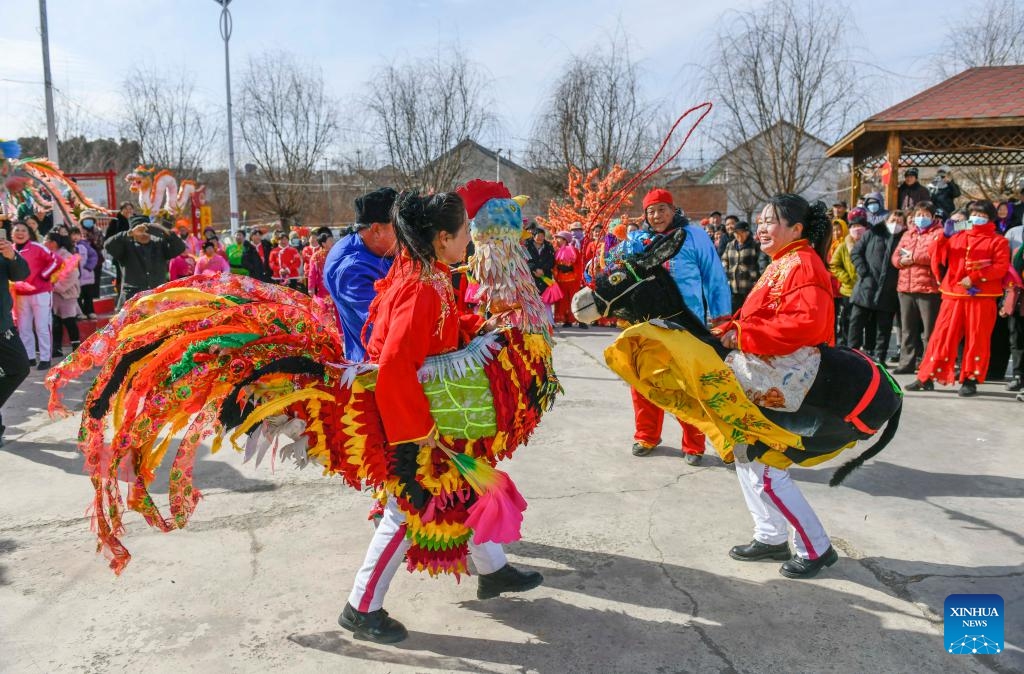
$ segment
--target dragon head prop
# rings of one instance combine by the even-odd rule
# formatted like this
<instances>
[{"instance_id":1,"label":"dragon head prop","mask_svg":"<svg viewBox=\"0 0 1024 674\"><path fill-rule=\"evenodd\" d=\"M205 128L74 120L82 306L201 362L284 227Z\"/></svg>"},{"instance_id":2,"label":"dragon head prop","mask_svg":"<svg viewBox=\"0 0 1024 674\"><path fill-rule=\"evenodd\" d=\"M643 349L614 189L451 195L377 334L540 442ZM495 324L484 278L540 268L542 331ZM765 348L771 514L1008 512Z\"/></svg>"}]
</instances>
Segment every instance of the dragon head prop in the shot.
<instances>
[{"instance_id":1,"label":"dragon head prop","mask_svg":"<svg viewBox=\"0 0 1024 674\"><path fill-rule=\"evenodd\" d=\"M147 167L143 165L139 165L130 173L126 175L125 180L129 186L129 191L133 193L138 193L148 190L152 184L153 179L157 172L156 167Z\"/></svg>"}]
</instances>

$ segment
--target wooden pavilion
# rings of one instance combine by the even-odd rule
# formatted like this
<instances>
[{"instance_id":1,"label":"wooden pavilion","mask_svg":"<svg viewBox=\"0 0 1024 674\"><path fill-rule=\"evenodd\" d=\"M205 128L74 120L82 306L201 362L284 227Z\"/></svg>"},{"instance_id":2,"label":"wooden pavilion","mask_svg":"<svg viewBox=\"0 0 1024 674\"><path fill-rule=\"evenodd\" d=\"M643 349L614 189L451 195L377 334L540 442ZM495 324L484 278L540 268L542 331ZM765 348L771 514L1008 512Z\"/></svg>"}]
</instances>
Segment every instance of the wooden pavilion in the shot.
<instances>
[{"instance_id":1,"label":"wooden pavilion","mask_svg":"<svg viewBox=\"0 0 1024 674\"><path fill-rule=\"evenodd\" d=\"M900 178L899 169L909 167L1024 165L1024 65L971 68L877 114L862 122L827 150L826 157L852 157L852 194L855 198L861 194L861 171L881 168L888 162L891 171L886 188L886 205L895 203Z\"/></svg>"}]
</instances>

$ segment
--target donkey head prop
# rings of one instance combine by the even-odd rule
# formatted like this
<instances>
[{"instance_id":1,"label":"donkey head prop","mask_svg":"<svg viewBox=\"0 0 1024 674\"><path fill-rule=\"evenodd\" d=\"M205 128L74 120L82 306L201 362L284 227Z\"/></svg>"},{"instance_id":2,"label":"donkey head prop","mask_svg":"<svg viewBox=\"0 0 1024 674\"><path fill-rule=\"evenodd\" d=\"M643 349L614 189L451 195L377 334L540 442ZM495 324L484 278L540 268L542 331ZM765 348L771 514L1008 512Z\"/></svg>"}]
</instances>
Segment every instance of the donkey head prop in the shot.
<instances>
[{"instance_id":1,"label":"donkey head prop","mask_svg":"<svg viewBox=\"0 0 1024 674\"><path fill-rule=\"evenodd\" d=\"M686 306L678 287L664 265L678 253L686 238L685 228L678 228L656 240L640 253L627 256L609 263L605 271L596 278L593 289L585 287L576 293L572 300L572 311L578 320L591 324L601 318L615 318L634 324L658 318L677 323L700 338L711 335L703 322Z\"/></svg>"}]
</instances>

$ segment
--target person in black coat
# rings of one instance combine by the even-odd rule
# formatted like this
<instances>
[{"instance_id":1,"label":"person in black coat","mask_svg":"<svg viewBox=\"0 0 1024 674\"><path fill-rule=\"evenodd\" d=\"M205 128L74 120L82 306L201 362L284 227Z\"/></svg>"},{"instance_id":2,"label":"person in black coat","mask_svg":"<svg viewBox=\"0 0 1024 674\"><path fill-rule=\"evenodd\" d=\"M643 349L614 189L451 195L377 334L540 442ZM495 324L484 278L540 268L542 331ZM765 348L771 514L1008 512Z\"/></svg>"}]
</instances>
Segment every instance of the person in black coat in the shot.
<instances>
[{"instance_id":1,"label":"person in black coat","mask_svg":"<svg viewBox=\"0 0 1024 674\"><path fill-rule=\"evenodd\" d=\"M161 225L152 223L144 216L133 216L129 223L131 227L128 231L118 233L107 239L104 248L107 254L123 268L123 283L120 290L117 308L119 309L130 299L140 292L155 288L167 281L169 261L186 251L186 245L174 232Z\"/></svg>"},{"instance_id":2,"label":"person in black coat","mask_svg":"<svg viewBox=\"0 0 1024 674\"><path fill-rule=\"evenodd\" d=\"M940 169L928 187L932 202L937 209L941 209L947 214L952 213L955 209L955 199L961 196L961 189L951 177L947 177L947 173L945 169Z\"/></svg>"},{"instance_id":3,"label":"person in black coat","mask_svg":"<svg viewBox=\"0 0 1024 674\"><path fill-rule=\"evenodd\" d=\"M858 277L851 296L850 320L848 342L850 347L862 349L878 361L884 364L888 351L894 319L899 306L897 289L898 271L891 263L891 259L905 228L904 215L899 211L893 211L887 221L872 225L851 250L851 259L856 269Z\"/></svg>"},{"instance_id":4,"label":"person in black coat","mask_svg":"<svg viewBox=\"0 0 1024 674\"><path fill-rule=\"evenodd\" d=\"M532 238L527 242L525 247L528 257L528 266L534 277L534 281L539 293L543 293L547 289L548 285L543 278L553 279L553 271L555 263L555 253L552 244L546 240L546 233L544 229L536 226Z\"/></svg>"},{"instance_id":5,"label":"person in black coat","mask_svg":"<svg viewBox=\"0 0 1024 674\"><path fill-rule=\"evenodd\" d=\"M23 281L29 277L29 267L25 259L21 257L9 239L6 227L0 242L0 408L5 403L30 372L30 365L28 355L16 329L12 314L13 302L9 289L9 282ZM4 426L0 415L0 447L3 443Z\"/></svg>"}]
</instances>

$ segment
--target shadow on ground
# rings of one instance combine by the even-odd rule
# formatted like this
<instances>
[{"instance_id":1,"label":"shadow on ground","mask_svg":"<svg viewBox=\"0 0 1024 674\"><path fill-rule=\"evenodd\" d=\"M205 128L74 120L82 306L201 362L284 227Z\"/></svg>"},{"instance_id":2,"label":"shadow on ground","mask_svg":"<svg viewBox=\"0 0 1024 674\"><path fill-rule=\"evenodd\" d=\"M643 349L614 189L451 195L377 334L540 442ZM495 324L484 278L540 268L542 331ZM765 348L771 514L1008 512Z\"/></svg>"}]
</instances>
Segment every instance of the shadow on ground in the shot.
<instances>
[{"instance_id":1,"label":"shadow on ground","mask_svg":"<svg viewBox=\"0 0 1024 674\"><path fill-rule=\"evenodd\" d=\"M724 558L721 574L625 556L521 542L509 550L544 568L546 559L555 563L544 570L546 589L613 602L606 608L589 608L548 596L465 602L461 606L525 634L526 642L502 641L460 635L411 632L409 640L392 648L355 641L342 629L289 636L299 646L350 657L413 667L485 672L496 664L517 667L524 671L822 671L820 646L843 662L860 664L863 672L879 667L889 658L889 672L934 666L944 657L939 630L915 632L888 628L886 616L902 613L917 618L921 615L829 587L827 583L789 581L780 577L757 583L739 578L739 563ZM858 562L845 558L830 574L848 581L847 571ZM882 645L865 646L866 635L882 636ZM410 622L400 606L391 607L397 618Z\"/></svg>"}]
</instances>

